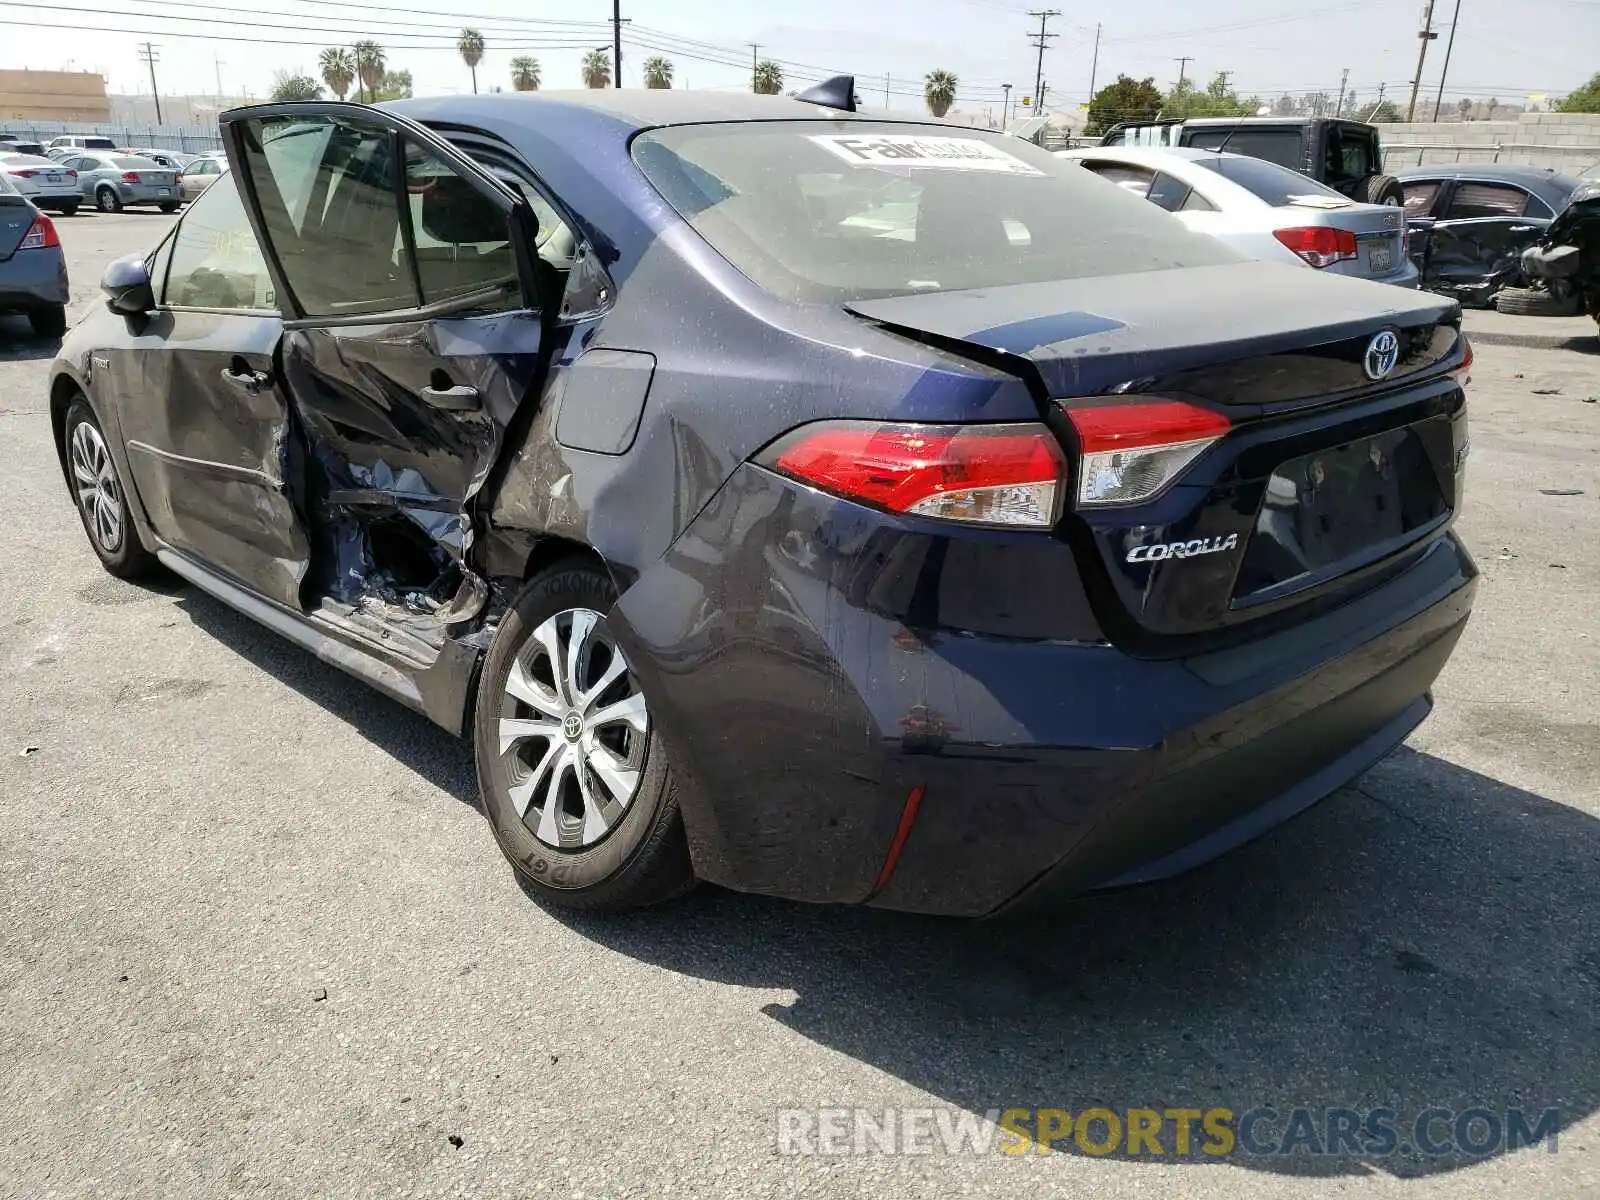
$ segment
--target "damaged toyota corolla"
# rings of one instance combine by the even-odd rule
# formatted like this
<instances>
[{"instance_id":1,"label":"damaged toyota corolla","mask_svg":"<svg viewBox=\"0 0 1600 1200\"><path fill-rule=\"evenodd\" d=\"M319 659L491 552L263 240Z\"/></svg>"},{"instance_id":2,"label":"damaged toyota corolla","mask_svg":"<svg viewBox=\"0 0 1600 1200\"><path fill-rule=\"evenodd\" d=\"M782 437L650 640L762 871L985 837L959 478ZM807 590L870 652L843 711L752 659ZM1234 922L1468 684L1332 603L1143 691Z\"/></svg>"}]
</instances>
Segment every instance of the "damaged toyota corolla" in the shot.
<instances>
[{"instance_id":1,"label":"damaged toyota corolla","mask_svg":"<svg viewBox=\"0 0 1600 1200\"><path fill-rule=\"evenodd\" d=\"M571 907L618 910L667 899L699 881L804 900L974 916L1179 873L1286 820L1378 760L1420 722L1470 611L1477 570L1451 529L1462 498L1469 354L1454 301L1244 259L1157 209L1016 138L856 114L848 80L793 98L657 91L450 97L375 107L329 102L258 105L224 114L232 177L205 192L151 253L107 270L107 303L71 334L52 373L51 409L64 475L95 553L116 576L166 569L473 742L484 808L500 847L538 895Z\"/></svg>"}]
</instances>

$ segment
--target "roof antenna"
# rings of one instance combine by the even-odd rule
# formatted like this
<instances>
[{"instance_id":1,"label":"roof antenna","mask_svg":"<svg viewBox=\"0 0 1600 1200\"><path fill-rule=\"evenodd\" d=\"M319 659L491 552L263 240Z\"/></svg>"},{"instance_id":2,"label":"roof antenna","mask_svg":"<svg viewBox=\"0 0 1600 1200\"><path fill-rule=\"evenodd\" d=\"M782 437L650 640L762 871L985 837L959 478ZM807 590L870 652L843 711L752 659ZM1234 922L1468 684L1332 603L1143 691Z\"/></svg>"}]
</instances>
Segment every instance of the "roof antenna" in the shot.
<instances>
[{"instance_id":1,"label":"roof antenna","mask_svg":"<svg viewBox=\"0 0 1600 1200\"><path fill-rule=\"evenodd\" d=\"M795 95L796 100L838 110L852 113L857 111L857 100L853 75L838 75Z\"/></svg>"}]
</instances>

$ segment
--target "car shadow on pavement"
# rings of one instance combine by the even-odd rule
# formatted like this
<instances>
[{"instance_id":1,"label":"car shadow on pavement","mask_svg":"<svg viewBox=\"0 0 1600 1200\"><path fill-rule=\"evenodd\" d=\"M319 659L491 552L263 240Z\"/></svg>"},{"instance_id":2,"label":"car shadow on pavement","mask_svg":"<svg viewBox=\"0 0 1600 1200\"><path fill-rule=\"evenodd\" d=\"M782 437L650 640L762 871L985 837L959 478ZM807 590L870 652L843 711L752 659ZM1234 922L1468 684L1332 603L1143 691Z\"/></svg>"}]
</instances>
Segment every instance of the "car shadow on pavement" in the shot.
<instances>
[{"instance_id":1,"label":"car shadow on pavement","mask_svg":"<svg viewBox=\"0 0 1600 1200\"><path fill-rule=\"evenodd\" d=\"M479 809L479 795L470 745L365 684L241 614L193 586L180 585L177 604L197 626L260 669L269 673L338 719L350 725L378 747L464 804Z\"/></svg>"},{"instance_id":2,"label":"car shadow on pavement","mask_svg":"<svg viewBox=\"0 0 1600 1200\"><path fill-rule=\"evenodd\" d=\"M795 999L763 1010L790 1030L976 1115L1012 1108L1111 1109L1273 1110L1253 1125L1250 1150L1282 1149L1298 1109L1308 1109L1316 1154L1244 1153L1207 1157L1198 1123L1188 1157L1176 1156L1174 1123L1160 1137L1166 1161L1323 1176L1386 1174L1404 1179L1469 1168L1499 1155L1481 1118L1465 1135L1476 1153L1430 1153L1450 1140L1455 1113L1487 1108L1502 1124L1516 1107L1534 1129L1547 1108L1559 1110L1550 1128L1566 1129L1600 1107L1600 1031L1595 1005L1600 959L1600 822L1578 810L1405 748L1285 829L1180 880L1087 901L1029 922L965 922L785 903L704 888L676 904L625 919L555 914L570 926L613 950L687 975L749 987L792 989ZM1375 1139L1339 1143L1329 1139L1330 1110L1393 1110L1394 1151ZM1429 1155L1415 1149L1416 1118L1430 1109L1452 1110L1425 1126ZM882 1107L877 1096L830 1096L826 1105ZM1069 1133L1056 1152L1083 1153ZM1105 1125L1093 1125L1090 1143L1106 1141Z\"/></svg>"},{"instance_id":3,"label":"car shadow on pavement","mask_svg":"<svg viewBox=\"0 0 1600 1200\"><path fill-rule=\"evenodd\" d=\"M25 317L0 315L0 363L47 361L53 359L60 350L61 338L42 338L35 335Z\"/></svg>"}]
</instances>

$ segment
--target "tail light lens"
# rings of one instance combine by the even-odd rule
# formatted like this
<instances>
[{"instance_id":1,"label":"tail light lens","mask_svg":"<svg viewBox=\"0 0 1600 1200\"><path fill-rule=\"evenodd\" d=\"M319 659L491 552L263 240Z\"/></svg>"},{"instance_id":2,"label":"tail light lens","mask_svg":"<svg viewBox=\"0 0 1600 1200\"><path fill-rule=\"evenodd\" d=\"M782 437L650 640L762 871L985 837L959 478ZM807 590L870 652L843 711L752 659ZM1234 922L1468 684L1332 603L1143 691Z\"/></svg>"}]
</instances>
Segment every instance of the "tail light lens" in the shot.
<instances>
[{"instance_id":1,"label":"tail light lens","mask_svg":"<svg viewBox=\"0 0 1600 1200\"><path fill-rule=\"evenodd\" d=\"M1196 405L1170 400L1138 400L1072 408L1064 409L1078 434L1082 455L1076 502L1082 508L1136 503L1152 499L1232 427L1224 416Z\"/></svg>"},{"instance_id":2,"label":"tail light lens","mask_svg":"<svg viewBox=\"0 0 1600 1200\"><path fill-rule=\"evenodd\" d=\"M77 179L78 172L74 169L66 169L65 174L68 178Z\"/></svg>"},{"instance_id":3,"label":"tail light lens","mask_svg":"<svg viewBox=\"0 0 1600 1200\"><path fill-rule=\"evenodd\" d=\"M140 175L134 171L128 171L123 173L121 177L124 182L131 183L136 183L140 182Z\"/></svg>"},{"instance_id":4,"label":"tail light lens","mask_svg":"<svg viewBox=\"0 0 1600 1200\"><path fill-rule=\"evenodd\" d=\"M54 248L60 245L55 227L48 217L40 213L34 220L30 228L18 245L17 249L46 248Z\"/></svg>"},{"instance_id":5,"label":"tail light lens","mask_svg":"<svg viewBox=\"0 0 1600 1200\"><path fill-rule=\"evenodd\" d=\"M9 172L14 177L19 178L30 179L35 178L38 174L37 170L29 169L20 169Z\"/></svg>"},{"instance_id":6,"label":"tail light lens","mask_svg":"<svg viewBox=\"0 0 1600 1200\"><path fill-rule=\"evenodd\" d=\"M1067 465L1057 440L1042 423L962 426L827 420L799 428L775 442L759 459L765 466L828 492L893 512L991 526L1048 528L1057 520Z\"/></svg>"},{"instance_id":7,"label":"tail light lens","mask_svg":"<svg viewBox=\"0 0 1600 1200\"><path fill-rule=\"evenodd\" d=\"M1463 357L1461 362L1451 373L1457 380L1463 386L1470 382L1470 374L1474 359L1474 353L1470 341L1462 334L1463 348Z\"/></svg>"},{"instance_id":8,"label":"tail light lens","mask_svg":"<svg viewBox=\"0 0 1600 1200\"><path fill-rule=\"evenodd\" d=\"M1328 227L1305 227L1275 230L1274 238L1313 267L1324 268L1338 262L1355 259L1358 255L1358 247L1355 235L1349 231Z\"/></svg>"}]
</instances>

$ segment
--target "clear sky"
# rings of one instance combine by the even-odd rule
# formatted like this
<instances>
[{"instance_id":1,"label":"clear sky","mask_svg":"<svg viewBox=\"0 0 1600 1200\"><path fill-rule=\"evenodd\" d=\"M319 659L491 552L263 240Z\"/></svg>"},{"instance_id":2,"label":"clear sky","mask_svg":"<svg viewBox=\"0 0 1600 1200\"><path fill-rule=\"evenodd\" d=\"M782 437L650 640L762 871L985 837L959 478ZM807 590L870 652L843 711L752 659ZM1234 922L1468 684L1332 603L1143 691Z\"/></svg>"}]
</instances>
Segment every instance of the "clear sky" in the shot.
<instances>
[{"instance_id":1,"label":"clear sky","mask_svg":"<svg viewBox=\"0 0 1600 1200\"><path fill-rule=\"evenodd\" d=\"M136 46L147 38L159 44L158 80L163 94L215 92L219 73L224 93L265 95L276 69L313 73L319 48L371 36L385 45L390 66L411 69L419 94L470 90L469 74L452 46L463 23L482 30L489 49L479 69L480 87L509 86L509 59L523 53L540 59L544 88L579 86L578 61L584 50L610 43L611 0L363 0L357 5L314 0L0 0L0 67L101 70L115 92L150 91ZM674 60L677 86L738 89L749 85L750 42L785 65L790 87L834 71L854 71L865 99L881 102L886 73L894 107L916 107L924 73L943 67L959 77L958 110L999 109L1002 82L1014 83L1013 100L1032 90L1035 61L1027 0L808 0L794 4L734 4L712 0L623 0L625 84L637 86L642 59L658 52ZM1079 5L1056 0L1064 15L1052 19L1044 70L1052 106L1082 103L1089 89L1096 24L1103 25L1097 76L1101 85L1122 72L1170 85L1185 54L1189 77L1203 80L1224 69L1243 95L1338 90L1343 69L1361 100L1374 101L1380 81L1403 106L1415 65L1422 0L1309 0L1301 7L1278 0L1227 0L1204 7L1170 0L1093 0ZM1463 0L1445 97L1524 102L1530 93L1564 93L1600 69L1600 0ZM1455 0L1438 0L1422 95L1436 88Z\"/></svg>"}]
</instances>

